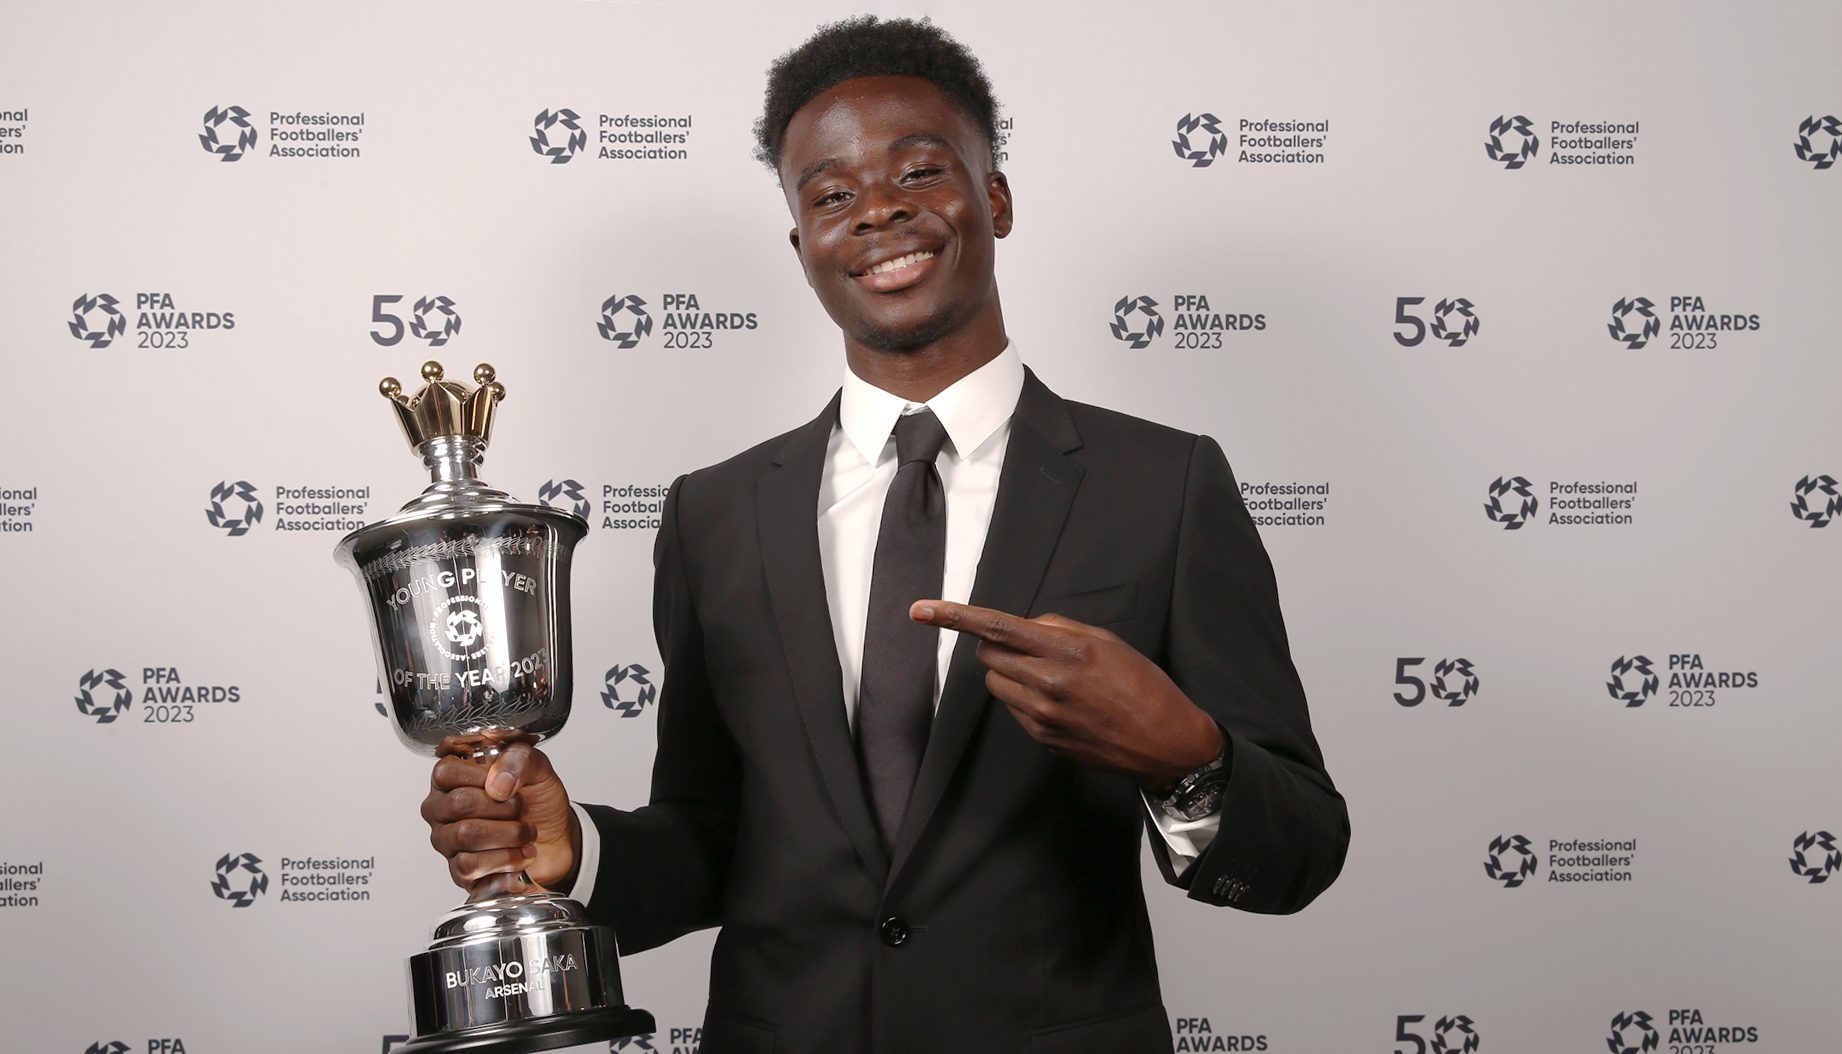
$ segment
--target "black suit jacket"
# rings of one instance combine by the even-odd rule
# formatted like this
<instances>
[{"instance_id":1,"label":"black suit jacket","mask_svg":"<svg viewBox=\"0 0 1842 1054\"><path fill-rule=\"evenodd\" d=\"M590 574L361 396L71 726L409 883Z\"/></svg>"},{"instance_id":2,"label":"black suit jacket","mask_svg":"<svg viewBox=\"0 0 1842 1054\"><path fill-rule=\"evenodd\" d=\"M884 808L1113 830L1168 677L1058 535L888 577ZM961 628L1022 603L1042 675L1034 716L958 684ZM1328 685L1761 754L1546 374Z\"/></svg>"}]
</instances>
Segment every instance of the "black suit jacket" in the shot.
<instances>
[{"instance_id":1,"label":"black suit jacket","mask_svg":"<svg viewBox=\"0 0 1842 1054\"><path fill-rule=\"evenodd\" d=\"M630 812L589 806L604 844L589 913L616 929L623 952L641 951L702 927L721 926L712 959L704 1054L788 1054L1168 1051L1171 1047L1140 880L1140 839L1150 821L1135 783L1063 760L1030 738L986 689L971 637L957 643L911 803L892 855L881 848L858 775L824 585L816 525L819 482L838 402L809 424L676 482L667 499L656 546L655 624L664 667L651 805ZM970 603L1031 616L1051 612L1110 629L1154 660L1228 732L1232 772L1216 840L1180 875L1155 830L1150 841L1166 877L1201 902L1271 913L1299 911L1336 878L1348 841L1347 811L1324 768L1285 636L1271 566L1215 441L1057 397L1029 373L1018 407ZM900 920L906 940L891 943L889 919Z\"/></svg>"}]
</instances>

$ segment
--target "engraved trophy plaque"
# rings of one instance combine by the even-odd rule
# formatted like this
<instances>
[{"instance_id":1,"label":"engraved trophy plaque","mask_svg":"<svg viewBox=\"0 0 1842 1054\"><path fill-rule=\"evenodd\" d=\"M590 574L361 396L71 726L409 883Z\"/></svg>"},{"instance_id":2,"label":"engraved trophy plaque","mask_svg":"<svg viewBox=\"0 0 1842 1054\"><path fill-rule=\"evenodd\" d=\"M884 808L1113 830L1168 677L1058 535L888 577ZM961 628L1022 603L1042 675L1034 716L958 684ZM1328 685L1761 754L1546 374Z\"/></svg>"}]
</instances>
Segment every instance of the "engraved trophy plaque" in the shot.
<instances>
[{"instance_id":1,"label":"engraved trophy plaque","mask_svg":"<svg viewBox=\"0 0 1842 1054\"><path fill-rule=\"evenodd\" d=\"M568 578L573 547L588 531L581 517L540 505L522 504L476 477L504 390L485 363L473 371L477 387L444 378L438 362L421 367L426 385L409 397L392 377L381 382L411 445L433 474L431 486L394 516L356 531L339 542L334 558L355 575L367 601L379 676L388 687L396 732L406 747L424 755L455 754L483 765L512 741L538 742L560 732L569 713L572 679ZM407 960L417 1037L399 1050L417 1053L536 1051L654 1032L653 1016L624 1005L613 930L588 924L584 907L519 875L498 874L475 881L466 902L436 923L429 948Z\"/></svg>"}]
</instances>

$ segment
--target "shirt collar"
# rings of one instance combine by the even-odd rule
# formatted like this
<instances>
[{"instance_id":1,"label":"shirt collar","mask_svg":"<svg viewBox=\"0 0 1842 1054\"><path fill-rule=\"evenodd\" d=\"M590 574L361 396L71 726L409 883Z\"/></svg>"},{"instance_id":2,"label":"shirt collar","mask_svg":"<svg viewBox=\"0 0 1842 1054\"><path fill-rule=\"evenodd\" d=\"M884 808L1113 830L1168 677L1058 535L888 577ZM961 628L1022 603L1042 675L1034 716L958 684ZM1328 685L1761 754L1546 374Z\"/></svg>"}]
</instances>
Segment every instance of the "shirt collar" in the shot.
<instances>
[{"instance_id":1,"label":"shirt collar","mask_svg":"<svg viewBox=\"0 0 1842 1054\"><path fill-rule=\"evenodd\" d=\"M839 425L870 465L878 463L899 415L924 407L933 410L943 425L957 457L964 459L989 440L1014 413L1025 380L1024 367L1012 341L999 355L942 391L925 404L910 402L864 381L847 367L839 407Z\"/></svg>"}]
</instances>

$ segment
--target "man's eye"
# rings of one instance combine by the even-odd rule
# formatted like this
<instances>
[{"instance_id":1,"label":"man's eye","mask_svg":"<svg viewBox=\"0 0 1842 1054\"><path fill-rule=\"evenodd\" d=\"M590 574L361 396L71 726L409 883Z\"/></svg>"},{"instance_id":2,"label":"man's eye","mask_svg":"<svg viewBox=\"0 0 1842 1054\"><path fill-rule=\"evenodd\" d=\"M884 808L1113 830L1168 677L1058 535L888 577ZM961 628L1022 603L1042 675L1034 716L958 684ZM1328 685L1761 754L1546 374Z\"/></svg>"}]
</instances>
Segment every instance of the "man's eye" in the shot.
<instances>
[{"instance_id":1,"label":"man's eye","mask_svg":"<svg viewBox=\"0 0 1842 1054\"><path fill-rule=\"evenodd\" d=\"M847 199L849 195L847 191L839 190L821 196L814 200L813 205L817 207L824 207L837 204Z\"/></svg>"},{"instance_id":2,"label":"man's eye","mask_svg":"<svg viewBox=\"0 0 1842 1054\"><path fill-rule=\"evenodd\" d=\"M940 174L943 169L937 168L918 168L907 173L904 178L910 180L926 178Z\"/></svg>"}]
</instances>

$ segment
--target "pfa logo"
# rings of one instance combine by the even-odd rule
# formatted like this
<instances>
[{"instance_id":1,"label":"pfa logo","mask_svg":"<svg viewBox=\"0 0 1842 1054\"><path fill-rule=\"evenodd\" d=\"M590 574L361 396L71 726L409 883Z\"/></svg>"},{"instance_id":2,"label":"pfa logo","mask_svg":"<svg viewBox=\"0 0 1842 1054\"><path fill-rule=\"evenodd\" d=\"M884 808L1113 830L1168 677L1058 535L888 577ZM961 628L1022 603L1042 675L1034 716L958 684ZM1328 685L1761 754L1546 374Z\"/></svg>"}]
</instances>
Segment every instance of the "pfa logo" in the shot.
<instances>
[{"instance_id":1,"label":"pfa logo","mask_svg":"<svg viewBox=\"0 0 1842 1054\"><path fill-rule=\"evenodd\" d=\"M98 1041L89 1045L84 1054L126 1054L131 1049L125 1042L118 1041Z\"/></svg>"},{"instance_id":2,"label":"pfa logo","mask_svg":"<svg viewBox=\"0 0 1842 1054\"><path fill-rule=\"evenodd\" d=\"M459 332L462 322L452 299L445 296L421 297L413 305L410 332L419 339L425 340L432 348L445 345L453 335Z\"/></svg>"},{"instance_id":3,"label":"pfa logo","mask_svg":"<svg viewBox=\"0 0 1842 1054\"><path fill-rule=\"evenodd\" d=\"M1500 116L1491 122L1488 140L1484 144L1487 155L1492 161L1502 162L1505 169L1512 170L1521 168L1539 152L1539 138L1534 134L1531 120L1522 114L1511 117Z\"/></svg>"},{"instance_id":4,"label":"pfa logo","mask_svg":"<svg viewBox=\"0 0 1842 1054\"><path fill-rule=\"evenodd\" d=\"M583 492L581 482L567 478L560 481L550 480L541 485L538 490L539 501L544 506L557 508L568 507L576 516L586 519L591 509L591 504Z\"/></svg>"},{"instance_id":5,"label":"pfa logo","mask_svg":"<svg viewBox=\"0 0 1842 1054\"><path fill-rule=\"evenodd\" d=\"M649 1033L609 1040L609 1048L610 1053L629 1050L649 1054L655 1054L659 1050L652 1042L656 1034Z\"/></svg>"},{"instance_id":6,"label":"pfa logo","mask_svg":"<svg viewBox=\"0 0 1842 1054\"><path fill-rule=\"evenodd\" d=\"M1497 477L1488 488L1489 500L1483 507L1490 521L1501 524L1505 530L1518 530L1531 521L1539 508L1539 499L1533 495L1531 482L1522 476Z\"/></svg>"},{"instance_id":7,"label":"pfa logo","mask_svg":"<svg viewBox=\"0 0 1842 1054\"><path fill-rule=\"evenodd\" d=\"M104 293L93 296L81 295L72 302L73 317L69 323L70 332L75 339L89 342L92 349L108 348L114 338L123 334L127 327L126 317L118 308L118 300L111 295Z\"/></svg>"},{"instance_id":8,"label":"pfa logo","mask_svg":"<svg viewBox=\"0 0 1842 1054\"><path fill-rule=\"evenodd\" d=\"M1505 888L1517 888L1536 872L1538 865L1538 857L1530 847L1530 839L1518 834L1494 838L1489 844L1487 857L1484 863L1485 872L1490 879L1501 882Z\"/></svg>"},{"instance_id":9,"label":"pfa logo","mask_svg":"<svg viewBox=\"0 0 1842 1054\"><path fill-rule=\"evenodd\" d=\"M79 690L75 698L76 707L82 715L94 717L98 724L113 723L133 702L133 691L126 686L123 673L110 667L99 671L93 669L85 673L79 680Z\"/></svg>"},{"instance_id":10,"label":"pfa logo","mask_svg":"<svg viewBox=\"0 0 1842 1054\"><path fill-rule=\"evenodd\" d=\"M1606 687L1612 698L1623 701L1627 708L1639 707L1657 692L1660 678L1653 672L1651 660L1641 654L1629 657L1621 656L1612 663Z\"/></svg>"},{"instance_id":11,"label":"pfa logo","mask_svg":"<svg viewBox=\"0 0 1842 1054\"><path fill-rule=\"evenodd\" d=\"M1612 1054L1643 1054L1657 1049L1660 1042L1660 1035L1654 1027L1651 1015L1642 1011L1615 1014L1610 1023L1610 1034L1607 1039L1608 1047Z\"/></svg>"},{"instance_id":12,"label":"pfa logo","mask_svg":"<svg viewBox=\"0 0 1842 1054\"><path fill-rule=\"evenodd\" d=\"M1820 884L1825 882L1842 867L1842 851L1837 848L1835 836L1826 830L1820 830L1813 833L1806 831L1793 840L1793 855L1788 859L1793 873L1807 879L1810 884Z\"/></svg>"},{"instance_id":13,"label":"pfa logo","mask_svg":"<svg viewBox=\"0 0 1842 1054\"><path fill-rule=\"evenodd\" d=\"M1111 331L1116 339L1127 342L1134 349L1141 349L1147 346L1152 338L1163 333L1164 321L1157 310L1157 302L1148 296L1133 297L1128 295L1114 304Z\"/></svg>"},{"instance_id":14,"label":"pfa logo","mask_svg":"<svg viewBox=\"0 0 1842 1054\"><path fill-rule=\"evenodd\" d=\"M1616 301L1612 309L1612 317L1608 327L1611 337L1626 344L1632 350L1642 349L1651 338L1660 335L1661 321L1653 311L1654 303L1647 298L1640 296ZM1634 313L1638 315L1637 319L1628 319Z\"/></svg>"},{"instance_id":15,"label":"pfa logo","mask_svg":"<svg viewBox=\"0 0 1842 1054\"><path fill-rule=\"evenodd\" d=\"M244 908L253 903L256 897L267 891L269 879L259 866L261 860L253 854L225 854L215 865L216 874L211 888L218 898L232 902L233 907Z\"/></svg>"},{"instance_id":16,"label":"pfa logo","mask_svg":"<svg viewBox=\"0 0 1842 1054\"><path fill-rule=\"evenodd\" d=\"M1838 481L1829 474L1802 477L1794 487L1794 497L1790 504L1793 515L1813 528L1824 528L1842 512L1842 494L1838 494Z\"/></svg>"},{"instance_id":17,"label":"pfa logo","mask_svg":"<svg viewBox=\"0 0 1842 1054\"><path fill-rule=\"evenodd\" d=\"M617 294L608 298L601 304L598 331L603 338L616 344L623 349L630 349L638 345L639 339L651 334L654 322L645 310L646 301L637 295L622 296Z\"/></svg>"},{"instance_id":18,"label":"pfa logo","mask_svg":"<svg viewBox=\"0 0 1842 1054\"><path fill-rule=\"evenodd\" d=\"M1431 333L1436 338L1444 340L1453 348L1461 347L1480 330L1480 322L1474 311L1474 304L1466 298L1441 299L1436 305L1431 325Z\"/></svg>"},{"instance_id":19,"label":"pfa logo","mask_svg":"<svg viewBox=\"0 0 1842 1054\"><path fill-rule=\"evenodd\" d=\"M1814 170L1821 170L1831 168L1842 155L1842 120L1834 115L1826 115L1822 117L1810 116L1800 123L1798 130L1799 134L1794 150L1799 160L1811 163Z\"/></svg>"},{"instance_id":20,"label":"pfa logo","mask_svg":"<svg viewBox=\"0 0 1842 1054\"><path fill-rule=\"evenodd\" d=\"M566 107L553 111L545 109L535 117L530 143L535 153L548 157L551 164L563 164L569 162L586 144L587 134L579 123L579 115ZM552 144L550 131L560 125L562 129L555 133L561 142Z\"/></svg>"},{"instance_id":21,"label":"pfa logo","mask_svg":"<svg viewBox=\"0 0 1842 1054\"><path fill-rule=\"evenodd\" d=\"M1219 118L1215 115L1207 112L1199 114L1187 114L1177 122L1177 134L1171 145L1179 158L1188 161L1196 168L1208 167L1219 157L1225 153L1228 145L1228 136L1220 129ZM1200 130L1208 136L1206 144L1199 143L1193 148L1190 136Z\"/></svg>"},{"instance_id":22,"label":"pfa logo","mask_svg":"<svg viewBox=\"0 0 1842 1054\"><path fill-rule=\"evenodd\" d=\"M213 527L226 531L227 538L244 535L263 518L263 505L256 495L254 485L245 480L239 480L234 483L222 482L212 488L209 507L205 510L208 521Z\"/></svg>"},{"instance_id":23,"label":"pfa logo","mask_svg":"<svg viewBox=\"0 0 1842 1054\"><path fill-rule=\"evenodd\" d=\"M213 107L203 116L203 130L199 136L200 144L207 153L218 155L220 161L227 163L238 161L257 144L258 133L249 119L250 113L241 106ZM222 127L227 123L232 126L228 129Z\"/></svg>"},{"instance_id":24,"label":"pfa logo","mask_svg":"<svg viewBox=\"0 0 1842 1054\"><path fill-rule=\"evenodd\" d=\"M1429 1049L1435 1054L1469 1054L1479 1050L1480 1038L1476 1030L1474 1020L1465 1015L1438 1018L1435 1024Z\"/></svg>"},{"instance_id":25,"label":"pfa logo","mask_svg":"<svg viewBox=\"0 0 1842 1054\"><path fill-rule=\"evenodd\" d=\"M658 688L649 679L650 671L642 665L634 664L626 666L618 665L608 670L604 677L604 687L601 698L605 706L618 712L622 718L637 718L645 707L656 702ZM632 697L625 699L621 698L623 691L630 691ZM620 685L631 682L629 689L623 690Z\"/></svg>"}]
</instances>

